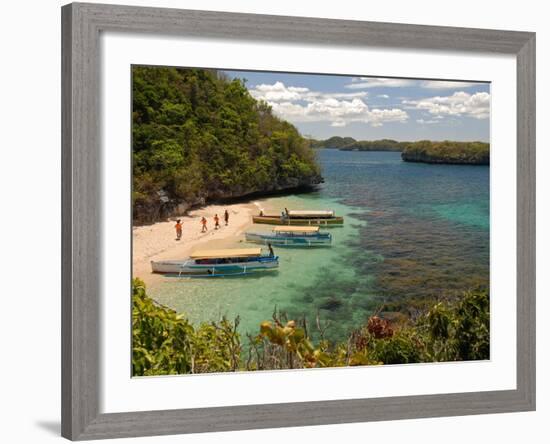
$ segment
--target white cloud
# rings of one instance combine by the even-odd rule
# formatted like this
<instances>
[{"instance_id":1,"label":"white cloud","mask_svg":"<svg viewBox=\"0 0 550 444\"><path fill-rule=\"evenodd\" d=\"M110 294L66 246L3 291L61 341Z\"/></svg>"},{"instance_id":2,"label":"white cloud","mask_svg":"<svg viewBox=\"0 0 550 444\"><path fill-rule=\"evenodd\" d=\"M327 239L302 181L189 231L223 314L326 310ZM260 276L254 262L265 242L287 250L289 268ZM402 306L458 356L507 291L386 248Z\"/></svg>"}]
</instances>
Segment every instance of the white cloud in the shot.
<instances>
[{"instance_id":1,"label":"white cloud","mask_svg":"<svg viewBox=\"0 0 550 444\"><path fill-rule=\"evenodd\" d=\"M262 84L254 86L254 87L248 91L257 99L267 101L265 102L302 101L312 102L319 99L328 98L346 98L367 97L368 93L363 91L344 93L328 93L313 91L305 87L301 87L285 86L282 82L278 81L272 85L268 84Z\"/></svg>"},{"instance_id":2,"label":"white cloud","mask_svg":"<svg viewBox=\"0 0 550 444\"><path fill-rule=\"evenodd\" d=\"M332 122L330 126L335 127L342 127L346 126L346 122L342 120L340 120Z\"/></svg>"},{"instance_id":3,"label":"white cloud","mask_svg":"<svg viewBox=\"0 0 550 444\"><path fill-rule=\"evenodd\" d=\"M349 98L366 98L369 93L362 91L358 92L348 93L318 93L312 92L310 96L304 100L314 100L319 97L324 98L340 98L344 99Z\"/></svg>"},{"instance_id":4,"label":"white cloud","mask_svg":"<svg viewBox=\"0 0 550 444\"><path fill-rule=\"evenodd\" d=\"M364 100L367 96L368 92L332 93L313 91L307 88L287 87L281 82L277 82L272 85L264 84L254 86L249 91L255 98L266 101L272 108L275 114L292 122L329 122L334 127L342 127L353 122L369 123L373 126L380 126L388 122L405 122L408 118L407 112L399 108L387 109L371 109Z\"/></svg>"},{"instance_id":5,"label":"white cloud","mask_svg":"<svg viewBox=\"0 0 550 444\"><path fill-rule=\"evenodd\" d=\"M278 81L273 84L259 84L249 90L254 97L268 103L276 115L293 122L329 122L332 127L343 127L353 122L363 122L375 127L391 122L404 122L410 119L406 109L423 110L428 117L416 119L416 123L423 125L436 123L445 117L454 116L466 116L477 119L488 119L490 110L490 94L483 92L472 94L462 91L458 91L446 96L437 96L421 99L403 99L398 107L372 108L367 103L368 91L326 92L314 91L306 87L287 86L282 82ZM437 81L420 81L404 79L386 79L357 77L346 88L399 87L414 85L429 89L445 89L460 86L467 87L475 84L467 82ZM385 100L391 98L387 93L374 96Z\"/></svg>"},{"instance_id":6,"label":"white cloud","mask_svg":"<svg viewBox=\"0 0 550 444\"><path fill-rule=\"evenodd\" d=\"M369 88L384 87L388 88L413 86L415 85L415 81L407 79L380 78L379 78L358 77L352 79L352 83L345 85L346 88L353 89L360 89Z\"/></svg>"},{"instance_id":7,"label":"white cloud","mask_svg":"<svg viewBox=\"0 0 550 444\"><path fill-rule=\"evenodd\" d=\"M383 123L390 122L404 122L409 118L408 114L404 111L397 108L391 109L374 109L370 112L369 121L370 124L375 127L383 126Z\"/></svg>"},{"instance_id":8,"label":"white cloud","mask_svg":"<svg viewBox=\"0 0 550 444\"><path fill-rule=\"evenodd\" d=\"M424 81L420 84L422 88L431 89L456 89L472 87L480 84L477 83L470 82L452 81L440 81L435 80L431 81Z\"/></svg>"},{"instance_id":9,"label":"white cloud","mask_svg":"<svg viewBox=\"0 0 550 444\"><path fill-rule=\"evenodd\" d=\"M473 87L479 84L473 82L453 81L423 80L385 78L353 77L351 83L345 85L346 88L351 89L384 88L416 87L426 89L456 89ZM386 95L381 95L378 97L382 97Z\"/></svg>"},{"instance_id":10,"label":"white cloud","mask_svg":"<svg viewBox=\"0 0 550 444\"><path fill-rule=\"evenodd\" d=\"M249 92L256 98L268 101L279 101L300 100L303 95L309 91L309 88L297 87L286 87L283 83L279 81L272 85L266 84L257 85L254 89Z\"/></svg>"},{"instance_id":11,"label":"white cloud","mask_svg":"<svg viewBox=\"0 0 550 444\"><path fill-rule=\"evenodd\" d=\"M471 94L462 91L456 92L450 96L439 96L417 100L404 100L402 103L410 107L427 111L438 119L444 116L467 116L478 119L485 119L489 117L490 113L490 93L482 92Z\"/></svg>"}]
</instances>

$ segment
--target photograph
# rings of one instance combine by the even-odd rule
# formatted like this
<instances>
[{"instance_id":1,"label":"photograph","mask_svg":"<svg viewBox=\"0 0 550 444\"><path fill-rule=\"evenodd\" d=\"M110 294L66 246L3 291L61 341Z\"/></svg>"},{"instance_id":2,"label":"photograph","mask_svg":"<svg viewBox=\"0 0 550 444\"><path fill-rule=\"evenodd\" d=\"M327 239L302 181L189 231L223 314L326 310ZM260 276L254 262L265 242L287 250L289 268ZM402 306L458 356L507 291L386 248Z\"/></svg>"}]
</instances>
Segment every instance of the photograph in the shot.
<instances>
[{"instance_id":1,"label":"photograph","mask_svg":"<svg viewBox=\"0 0 550 444\"><path fill-rule=\"evenodd\" d=\"M213 373L286 370L490 360L490 152L491 82L479 80L381 77L379 72L359 75L254 71L192 67L131 65L132 212L132 377Z\"/></svg>"},{"instance_id":2,"label":"photograph","mask_svg":"<svg viewBox=\"0 0 550 444\"><path fill-rule=\"evenodd\" d=\"M550 388L543 375L550 373L550 323L543 318L550 308L546 245L550 246L550 200L544 190L550 189L550 153L545 100L550 69L550 29L544 3L529 0L515 8L468 0L453 8L436 0L381 2L252 2L248 0L31 1L7 2L3 10L3 146L2 282L4 291L1 441L10 444L57 444L65 442L164 444L331 444L372 440L408 444L538 444L549 434Z\"/></svg>"}]
</instances>

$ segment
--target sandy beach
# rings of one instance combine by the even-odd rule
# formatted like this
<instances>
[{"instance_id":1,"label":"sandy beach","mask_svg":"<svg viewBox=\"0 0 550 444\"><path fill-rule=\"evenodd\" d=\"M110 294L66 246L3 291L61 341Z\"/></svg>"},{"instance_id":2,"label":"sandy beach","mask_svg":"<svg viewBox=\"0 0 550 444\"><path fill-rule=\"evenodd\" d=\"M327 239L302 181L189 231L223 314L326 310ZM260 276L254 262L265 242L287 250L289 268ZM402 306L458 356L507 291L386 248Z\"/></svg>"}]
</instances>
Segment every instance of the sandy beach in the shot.
<instances>
[{"instance_id":1,"label":"sandy beach","mask_svg":"<svg viewBox=\"0 0 550 444\"><path fill-rule=\"evenodd\" d=\"M175 222L176 218L163 222L133 228L133 276L141 278L149 287L161 281L164 276L151 273L150 260L159 260L181 259L187 257L194 250L201 248L221 248L237 246L243 239L242 233L252 225L252 215L258 213L258 205L253 202L227 205L210 205L190 212L184 216L180 217L183 225L183 232L181 240L176 241ZM203 216L208 220L208 231L202 234L200 221ZM216 213L220 218L220 226L219 230L214 230L214 217ZM226 208L229 213L229 224L225 226L223 215Z\"/></svg>"}]
</instances>

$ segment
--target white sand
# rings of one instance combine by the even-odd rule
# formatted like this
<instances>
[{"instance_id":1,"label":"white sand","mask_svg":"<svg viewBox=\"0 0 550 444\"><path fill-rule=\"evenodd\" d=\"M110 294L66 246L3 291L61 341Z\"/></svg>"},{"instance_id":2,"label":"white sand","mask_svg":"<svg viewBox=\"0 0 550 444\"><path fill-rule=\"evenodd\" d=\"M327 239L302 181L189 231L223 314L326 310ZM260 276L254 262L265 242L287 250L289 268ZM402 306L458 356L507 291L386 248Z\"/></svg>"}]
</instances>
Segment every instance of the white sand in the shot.
<instances>
[{"instance_id":1,"label":"white sand","mask_svg":"<svg viewBox=\"0 0 550 444\"><path fill-rule=\"evenodd\" d=\"M180 217L183 227L182 239L177 242L175 228L176 218L168 222L161 222L146 226L133 227L133 276L141 278L149 286L154 285L163 279L162 275L151 273L150 260L159 260L182 259L189 256L192 251L201 248L220 248L236 246L244 239L243 232L252 225L252 215L258 213L258 206L253 203L244 203L223 206L219 205L212 205L192 211L186 216ZM208 220L208 232L201 233L202 226L200 222L202 215ZM216 213L220 219L220 226L219 230L214 229L214 217ZM229 213L229 225L225 226L223 215L226 208Z\"/></svg>"}]
</instances>

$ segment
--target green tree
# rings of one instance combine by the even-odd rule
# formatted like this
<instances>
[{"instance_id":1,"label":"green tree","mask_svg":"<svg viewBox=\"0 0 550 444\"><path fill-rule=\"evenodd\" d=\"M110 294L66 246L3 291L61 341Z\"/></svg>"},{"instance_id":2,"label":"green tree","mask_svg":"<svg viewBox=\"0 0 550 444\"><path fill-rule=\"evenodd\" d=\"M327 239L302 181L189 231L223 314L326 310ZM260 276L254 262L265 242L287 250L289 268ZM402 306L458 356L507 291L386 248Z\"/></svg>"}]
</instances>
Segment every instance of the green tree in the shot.
<instances>
[{"instance_id":1,"label":"green tree","mask_svg":"<svg viewBox=\"0 0 550 444\"><path fill-rule=\"evenodd\" d=\"M488 165L490 161L490 147L488 143L480 142L463 142L445 141L437 142L425 140L412 143L407 143L402 152L402 157L404 161L434 163L465 164Z\"/></svg>"},{"instance_id":2,"label":"green tree","mask_svg":"<svg viewBox=\"0 0 550 444\"><path fill-rule=\"evenodd\" d=\"M264 192L318 183L322 180L318 163L308 141L302 137L294 126L276 117L266 103L255 100L249 93L243 81L238 79L230 80L213 70L134 66L132 70L133 99L132 126L133 168L133 214L135 223L152 222L168 214L180 204L189 207L212 199L241 196L255 192Z\"/></svg>"}]
</instances>

